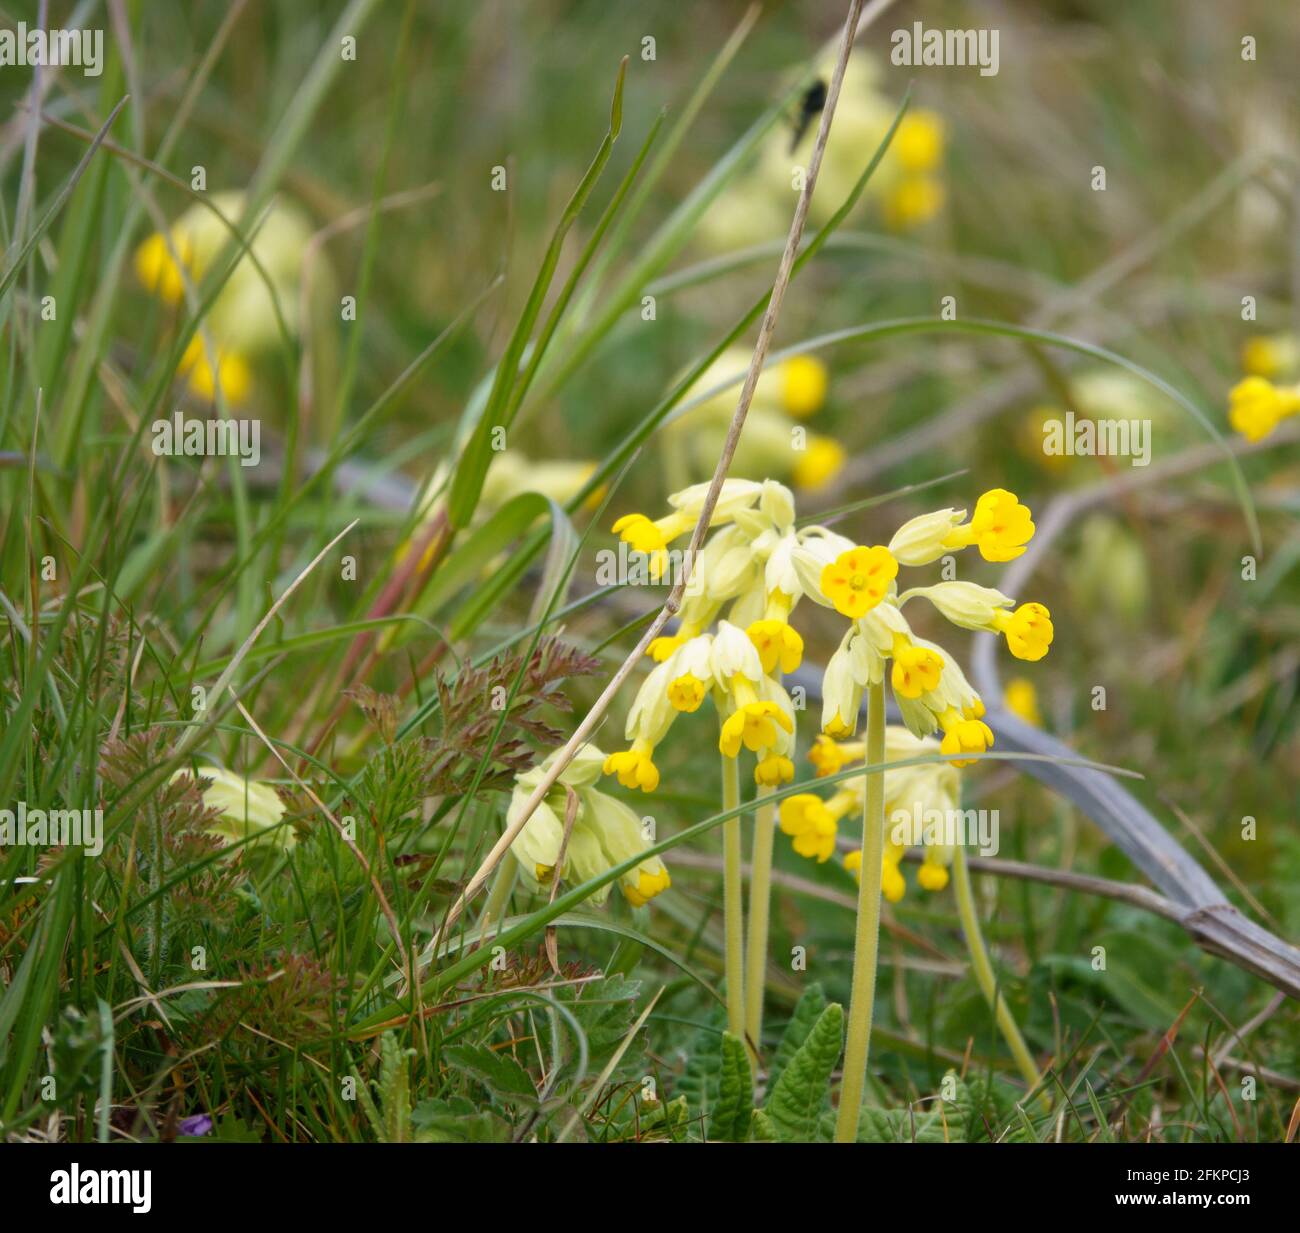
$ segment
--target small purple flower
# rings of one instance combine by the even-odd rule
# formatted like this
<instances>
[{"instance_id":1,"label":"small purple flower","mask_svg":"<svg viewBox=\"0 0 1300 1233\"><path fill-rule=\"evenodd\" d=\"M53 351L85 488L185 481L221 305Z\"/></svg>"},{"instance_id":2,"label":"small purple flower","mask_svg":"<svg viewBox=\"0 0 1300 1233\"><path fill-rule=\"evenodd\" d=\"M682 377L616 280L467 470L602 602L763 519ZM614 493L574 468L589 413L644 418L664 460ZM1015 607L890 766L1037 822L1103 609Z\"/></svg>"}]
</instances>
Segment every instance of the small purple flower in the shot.
<instances>
[{"instance_id":1,"label":"small purple flower","mask_svg":"<svg viewBox=\"0 0 1300 1233\"><path fill-rule=\"evenodd\" d=\"M206 1135L213 1129L213 1119L208 1113L202 1113L183 1118L179 1124L179 1131L181 1135L194 1137Z\"/></svg>"}]
</instances>

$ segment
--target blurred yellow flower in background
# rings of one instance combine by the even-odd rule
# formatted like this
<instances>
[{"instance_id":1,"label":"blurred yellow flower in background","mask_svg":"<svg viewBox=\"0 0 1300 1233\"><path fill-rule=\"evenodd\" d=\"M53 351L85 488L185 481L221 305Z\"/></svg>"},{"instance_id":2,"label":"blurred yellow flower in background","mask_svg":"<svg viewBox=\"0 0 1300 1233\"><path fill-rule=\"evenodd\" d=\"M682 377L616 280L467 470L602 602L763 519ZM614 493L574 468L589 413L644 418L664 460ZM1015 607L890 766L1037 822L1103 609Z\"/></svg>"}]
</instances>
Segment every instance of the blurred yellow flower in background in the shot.
<instances>
[{"instance_id":1,"label":"blurred yellow flower in background","mask_svg":"<svg viewBox=\"0 0 1300 1233\"><path fill-rule=\"evenodd\" d=\"M233 268L201 323L217 346L221 390L232 404L245 401L253 389L249 358L273 348L282 338L276 307L290 332L297 331L301 270L312 232L308 221L293 207L276 202L264 215L243 256L232 256ZM233 242L233 232L210 206L198 203L181 215L165 234L156 231L140 244L134 255L135 274L143 287L168 307L178 308L184 299L186 278L195 288L207 277L220 254ZM189 345L178 371L197 398L214 398L218 383L196 339ZM210 203L229 222L236 225L244 212L245 195L237 190L213 194Z\"/></svg>"},{"instance_id":2,"label":"blurred yellow flower in background","mask_svg":"<svg viewBox=\"0 0 1300 1233\"><path fill-rule=\"evenodd\" d=\"M1018 677L1008 680L1004 688L1004 704L1006 709L1026 723L1036 727L1042 727L1042 719L1038 703L1037 691L1032 681L1024 677Z\"/></svg>"}]
</instances>

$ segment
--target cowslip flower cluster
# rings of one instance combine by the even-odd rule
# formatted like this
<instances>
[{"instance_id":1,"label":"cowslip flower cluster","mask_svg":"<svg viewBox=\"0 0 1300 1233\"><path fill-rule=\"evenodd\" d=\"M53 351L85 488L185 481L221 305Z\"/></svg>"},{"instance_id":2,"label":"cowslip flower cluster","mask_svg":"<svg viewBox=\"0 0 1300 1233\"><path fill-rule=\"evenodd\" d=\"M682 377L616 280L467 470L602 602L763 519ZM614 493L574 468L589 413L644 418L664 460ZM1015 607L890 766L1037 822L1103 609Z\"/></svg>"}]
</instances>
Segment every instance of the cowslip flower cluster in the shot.
<instances>
[{"instance_id":1,"label":"cowslip flower cluster","mask_svg":"<svg viewBox=\"0 0 1300 1233\"><path fill-rule=\"evenodd\" d=\"M830 381L826 366L813 354L796 354L765 368L760 376L732 464L742 473L763 474L791 482L798 489L814 491L831 482L843 467L847 453L835 439L802 426L824 406ZM666 422L667 449L700 474L709 474L721 450L736 406L738 382L748 370L750 354L742 349L730 348L715 360L686 393L683 411Z\"/></svg>"},{"instance_id":2,"label":"cowslip flower cluster","mask_svg":"<svg viewBox=\"0 0 1300 1233\"><path fill-rule=\"evenodd\" d=\"M278 203L269 210L249 244L251 252L238 261L203 320L214 344L211 353L197 333L179 362L178 373L195 396L209 401L219 388L231 404L246 402L253 382L250 358L276 344L280 336L268 280L288 327L295 330L303 259L312 231L306 219L294 208ZM166 233L154 232L135 250L135 274L144 288L169 308L178 306L184 298L186 276L196 288L231 239L231 232L213 211L197 203L175 221ZM213 193L211 202L231 223L240 220L246 199L241 192Z\"/></svg>"},{"instance_id":3,"label":"cowslip flower cluster","mask_svg":"<svg viewBox=\"0 0 1300 1233\"><path fill-rule=\"evenodd\" d=\"M558 872L573 882L585 882L651 847L640 817L624 803L596 788L605 759L603 752L590 744L576 754L510 846L524 883L535 892L551 886ZM643 860L619 880L620 889L632 906L641 907L672 884L666 867L656 855ZM559 753L553 754L532 770L517 776L507 819L513 824ZM575 797L576 809L567 847L563 840L571 790ZM594 902L603 903L611 891L608 885L592 895Z\"/></svg>"},{"instance_id":4,"label":"cowslip flower cluster","mask_svg":"<svg viewBox=\"0 0 1300 1233\"><path fill-rule=\"evenodd\" d=\"M795 528L795 505L791 491L777 481L724 480L710 526L716 528L696 560L675 633L654 639L647 652L657 664L644 680L629 710L625 731L630 748L610 754L603 768L627 787L653 792L661 779L653 755L680 713L695 713L710 697L720 719L719 749L726 757L737 758L743 748L756 755L755 783L772 787L793 779L794 706L776 674L794 671L802 660L803 640L788 620L803 592L790 560L802 533ZM631 548L648 556L652 576L661 577L670 564L670 544L694 529L709 485L699 484L669 496L670 514L654 520L643 514L629 514L617 520L612 528Z\"/></svg>"},{"instance_id":5,"label":"cowslip flower cluster","mask_svg":"<svg viewBox=\"0 0 1300 1233\"><path fill-rule=\"evenodd\" d=\"M692 713L710 696L721 720L720 750L734 759L743 747L756 755L755 782L770 787L793 780L794 710L777 674L792 672L802 660L803 639L789 619L804 596L851 621L825 671L821 730L838 740L853 736L866 687L882 682L886 668L907 729L918 739L942 731L939 749L959 767L994 744L981 700L948 652L914 634L902 610L910 600L923 599L959 628L1001 633L1014 657L1034 662L1045 655L1055 632L1045 605L1020 604L993 588L953 580L898 593L899 566L920 566L972 545L988 561L1005 563L1021 555L1035 530L1029 510L1011 492L996 488L981 495L969 520L965 511L946 509L911 519L887 545L862 546L823 526L795 527L795 505L790 491L776 481L724 481L711 523L713 532L700 551L674 634L657 638L648 647L656 666L644 680L628 713L625 733L630 748L609 754L604 769L627 787L652 793L661 781L654 753L681 712ZM670 545L695 527L708 487L700 483L670 496L671 513L654 520L641 512L620 517L612 528L633 549L647 555L652 576L662 577L670 565Z\"/></svg>"},{"instance_id":6,"label":"cowslip flower cluster","mask_svg":"<svg viewBox=\"0 0 1300 1233\"><path fill-rule=\"evenodd\" d=\"M790 131L784 126L773 130L761 148L756 165L719 198L701 220L699 236L714 252L761 242L783 234L788 226L793 194L799 187L815 138L818 117L814 117L793 149ZM820 227L848 197L871 155L888 132L897 111L897 99L880 86L878 66L865 56L854 55L847 66L810 211L810 222ZM915 107L906 112L880 165L865 187L865 197L874 201L886 226L902 233L920 226L939 214L946 196L942 170L946 137L943 119L933 111ZM828 59L819 66L823 82L830 79L833 62Z\"/></svg>"}]
</instances>

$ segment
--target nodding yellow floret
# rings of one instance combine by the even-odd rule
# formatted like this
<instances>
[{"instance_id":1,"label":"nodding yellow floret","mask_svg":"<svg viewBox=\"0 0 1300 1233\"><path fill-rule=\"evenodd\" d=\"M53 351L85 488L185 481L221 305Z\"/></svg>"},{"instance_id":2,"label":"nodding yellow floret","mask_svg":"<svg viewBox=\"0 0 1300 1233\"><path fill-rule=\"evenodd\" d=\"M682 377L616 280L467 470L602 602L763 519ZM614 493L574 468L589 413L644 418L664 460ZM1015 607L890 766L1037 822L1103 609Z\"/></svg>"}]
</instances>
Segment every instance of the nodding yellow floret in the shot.
<instances>
[{"instance_id":1,"label":"nodding yellow floret","mask_svg":"<svg viewBox=\"0 0 1300 1233\"><path fill-rule=\"evenodd\" d=\"M824 863L834 852L838 821L820 798L814 794L805 793L792 795L781 802L779 813L781 831L793 839L793 847L797 854Z\"/></svg>"},{"instance_id":2,"label":"nodding yellow floret","mask_svg":"<svg viewBox=\"0 0 1300 1233\"><path fill-rule=\"evenodd\" d=\"M824 732L815 737L814 746L809 750L808 757L819 777L829 776L836 773L849 763L865 756L865 743L860 741L856 742L838 742Z\"/></svg>"},{"instance_id":3,"label":"nodding yellow floret","mask_svg":"<svg viewBox=\"0 0 1300 1233\"><path fill-rule=\"evenodd\" d=\"M626 882L621 883L621 888L625 896L634 907L644 906L651 899L671 886L671 880L665 867L657 871L650 871L643 869L637 871L637 881L633 884Z\"/></svg>"},{"instance_id":4,"label":"nodding yellow floret","mask_svg":"<svg viewBox=\"0 0 1300 1233\"><path fill-rule=\"evenodd\" d=\"M1234 429L1251 441L1258 441L1268 436L1282 420L1300 411L1300 386L1277 386L1262 376L1249 376L1232 388L1229 394L1229 422Z\"/></svg>"},{"instance_id":5,"label":"nodding yellow floret","mask_svg":"<svg viewBox=\"0 0 1300 1233\"><path fill-rule=\"evenodd\" d=\"M886 547L878 545L871 547L855 547L841 554L823 569L820 581L821 590L839 613L852 619L860 618L880 603L898 572L898 563Z\"/></svg>"},{"instance_id":6,"label":"nodding yellow floret","mask_svg":"<svg viewBox=\"0 0 1300 1233\"><path fill-rule=\"evenodd\" d=\"M975 713L967 717L953 706L938 716L938 720L945 734L941 742L941 752L945 755L980 754L993 747L994 739L992 731ZM954 758L952 765L959 767L973 764L974 758ZM978 710L982 715L982 706Z\"/></svg>"},{"instance_id":7,"label":"nodding yellow floret","mask_svg":"<svg viewBox=\"0 0 1300 1233\"><path fill-rule=\"evenodd\" d=\"M1054 630L1048 609L1040 603L1030 602L1021 605L1012 613L999 610L993 617L993 628L1005 635L1009 651L1017 658L1029 661L1037 661L1045 656L1053 640Z\"/></svg>"},{"instance_id":8,"label":"nodding yellow floret","mask_svg":"<svg viewBox=\"0 0 1300 1233\"><path fill-rule=\"evenodd\" d=\"M631 513L617 519L611 530L634 550L648 557L651 577L658 579L668 566L668 544L675 538L691 528L693 523L683 515L674 513L656 521L641 513Z\"/></svg>"},{"instance_id":9,"label":"nodding yellow floret","mask_svg":"<svg viewBox=\"0 0 1300 1233\"><path fill-rule=\"evenodd\" d=\"M896 633L893 639L891 683L896 694L906 698L918 698L938 687L944 664L943 658L933 650L913 644L906 634Z\"/></svg>"},{"instance_id":10,"label":"nodding yellow floret","mask_svg":"<svg viewBox=\"0 0 1300 1233\"><path fill-rule=\"evenodd\" d=\"M719 741L719 749L726 757L736 758L742 745L754 753L777 744L777 724L788 733L793 732L793 724L777 702L755 700L743 703L723 723Z\"/></svg>"},{"instance_id":11,"label":"nodding yellow floret","mask_svg":"<svg viewBox=\"0 0 1300 1233\"><path fill-rule=\"evenodd\" d=\"M688 672L671 681L668 687L668 700L675 709L682 712L693 713L700 707L707 692L707 684Z\"/></svg>"},{"instance_id":12,"label":"nodding yellow floret","mask_svg":"<svg viewBox=\"0 0 1300 1233\"><path fill-rule=\"evenodd\" d=\"M794 777L794 763L787 757L771 752L760 759L755 766L754 779L759 786L778 786L792 781Z\"/></svg>"},{"instance_id":13,"label":"nodding yellow floret","mask_svg":"<svg viewBox=\"0 0 1300 1233\"><path fill-rule=\"evenodd\" d=\"M1035 530L1030 511L1011 491L994 488L981 495L969 522L953 529L945 538L944 543L948 548L960 548L974 543L985 560L992 562L1008 562L1022 555Z\"/></svg>"},{"instance_id":14,"label":"nodding yellow floret","mask_svg":"<svg viewBox=\"0 0 1300 1233\"><path fill-rule=\"evenodd\" d=\"M900 870L901 852L888 847L882 856L882 872L881 887L882 895L889 903L897 903L904 897L906 884ZM862 853L860 848L847 853L844 859L844 868L854 875L855 879L860 879Z\"/></svg>"},{"instance_id":15,"label":"nodding yellow floret","mask_svg":"<svg viewBox=\"0 0 1300 1233\"><path fill-rule=\"evenodd\" d=\"M947 869L931 851L927 851L925 858L918 871L917 878L920 885L924 890L937 892L945 888L949 880L949 874Z\"/></svg>"},{"instance_id":16,"label":"nodding yellow floret","mask_svg":"<svg viewBox=\"0 0 1300 1233\"><path fill-rule=\"evenodd\" d=\"M800 665L804 647L803 639L794 628L783 619L765 618L752 622L746 629L747 635L758 651L764 672L770 674L778 670L784 673L794 672Z\"/></svg>"},{"instance_id":17,"label":"nodding yellow floret","mask_svg":"<svg viewBox=\"0 0 1300 1233\"><path fill-rule=\"evenodd\" d=\"M653 761L654 747L645 742L635 742L630 749L609 754L603 762L603 773L617 776L620 784L630 789L638 788L645 792L652 792L658 787L660 775Z\"/></svg>"}]
</instances>

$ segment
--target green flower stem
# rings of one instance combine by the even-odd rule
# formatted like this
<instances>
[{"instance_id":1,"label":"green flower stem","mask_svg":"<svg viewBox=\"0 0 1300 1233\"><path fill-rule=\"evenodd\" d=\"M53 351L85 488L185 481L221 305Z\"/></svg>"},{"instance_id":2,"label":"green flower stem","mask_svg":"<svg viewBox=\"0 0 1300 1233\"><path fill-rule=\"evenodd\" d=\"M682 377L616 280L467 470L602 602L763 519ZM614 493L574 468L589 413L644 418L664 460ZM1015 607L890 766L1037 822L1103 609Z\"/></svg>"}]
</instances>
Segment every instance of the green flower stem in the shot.
<instances>
[{"instance_id":1,"label":"green flower stem","mask_svg":"<svg viewBox=\"0 0 1300 1233\"><path fill-rule=\"evenodd\" d=\"M884 839L884 772L866 774L864 798L863 835L853 969L844 1064L834 1136L836 1142L856 1142L868 1062L876 980ZM884 682L869 686L865 760L867 765L880 765L884 762L885 712Z\"/></svg>"},{"instance_id":2,"label":"green flower stem","mask_svg":"<svg viewBox=\"0 0 1300 1233\"><path fill-rule=\"evenodd\" d=\"M1042 1078L1009 1007L998 990L995 976L979 923L964 848L957 846L954 853L953 868L953 883L962 927L969 953L972 969L985 998L994 1012L998 1026L1030 1091L1039 1090L1039 1100L1050 1110L1050 1102L1045 1091L1041 1090Z\"/></svg>"},{"instance_id":3,"label":"green flower stem","mask_svg":"<svg viewBox=\"0 0 1300 1233\"><path fill-rule=\"evenodd\" d=\"M725 944L724 965L728 1030L739 1039L744 1040L745 1010L743 973L744 955L743 895L741 870L742 854L741 823L737 815L723 822L724 867L724 916ZM722 757L722 807L724 811L735 809L740 805L739 769L738 758Z\"/></svg>"},{"instance_id":4,"label":"green flower stem","mask_svg":"<svg viewBox=\"0 0 1300 1233\"><path fill-rule=\"evenodd\" d=\"M751 1045L751 1052L760 1049L764 1003L770 904L770 888L776 817L776 805L764 799L771 796L771 789L763 786L759 791L754 830L745 975L746 1008L745 1019L746 1036Z\"/></svg>"}]
</instances>

